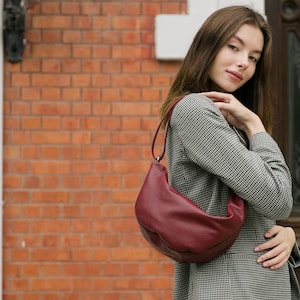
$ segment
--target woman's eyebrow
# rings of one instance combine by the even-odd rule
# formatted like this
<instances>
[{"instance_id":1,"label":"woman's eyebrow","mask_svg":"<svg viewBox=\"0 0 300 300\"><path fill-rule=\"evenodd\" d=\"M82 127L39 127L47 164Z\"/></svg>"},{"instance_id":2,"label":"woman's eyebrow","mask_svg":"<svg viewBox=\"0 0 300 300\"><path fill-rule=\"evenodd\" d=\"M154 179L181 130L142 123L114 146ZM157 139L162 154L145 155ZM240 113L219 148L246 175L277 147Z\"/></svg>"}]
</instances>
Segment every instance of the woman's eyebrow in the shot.
<instances>
[{"instance_id":1,"label":"woman's eyebrow","mask_svg":"<svg viewBox=\"0 0 300 300\"><path fill-rule=\"evenodd\" d=\"M243 39L242 39L238 36L236 35L231 38L235 39L244 46L245 46L245 41L244 43ZM253 50L252 52L260 54L263 52L260 50Z\"/></svg>"}]
</instances>

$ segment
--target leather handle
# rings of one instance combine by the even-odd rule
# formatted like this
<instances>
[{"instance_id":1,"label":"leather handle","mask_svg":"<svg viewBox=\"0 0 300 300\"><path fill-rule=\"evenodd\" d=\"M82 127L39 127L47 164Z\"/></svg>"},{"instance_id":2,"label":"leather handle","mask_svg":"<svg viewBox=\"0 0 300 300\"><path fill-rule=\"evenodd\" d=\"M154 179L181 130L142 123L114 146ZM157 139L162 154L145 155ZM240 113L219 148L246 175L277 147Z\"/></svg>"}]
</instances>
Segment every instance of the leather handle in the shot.
<instances>
[{"instance_id":1,"label":"leather handle","mask_svg":"<svg viewBox=\"0 0 300 300\"><path fill-rule=\"evenodd\" d=\"M152 145L152 157L159 162L160 161L163 159L165 152L168 129L169 129L169 125L172 113L177 103L185 97L187 95L183 95L176 99L170 108L165 115L161 120L157 128L153 138ZM163 147L161 154L156 157L154 152L155 148L155 143L160 129L163 122L167 117L167 122L166 124L164 140Z\"/></svg>"}]
</instances>

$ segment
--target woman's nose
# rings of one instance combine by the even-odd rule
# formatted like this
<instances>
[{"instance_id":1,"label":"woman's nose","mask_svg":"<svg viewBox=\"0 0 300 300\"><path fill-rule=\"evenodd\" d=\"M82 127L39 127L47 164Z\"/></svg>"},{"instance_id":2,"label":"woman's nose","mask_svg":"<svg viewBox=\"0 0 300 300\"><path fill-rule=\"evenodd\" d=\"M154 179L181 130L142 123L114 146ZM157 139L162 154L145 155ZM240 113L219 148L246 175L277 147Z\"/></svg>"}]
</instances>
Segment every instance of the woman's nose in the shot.
<instances>
[{"instance_id":1,"label":"woman's nose","mask_svg":"<svg viewBox=\"0 0 300 300\"><path fill-rule=\"evenodd\" d=\"M244 53L240 53L239 57L238 55L237 63L238 67L243 68L244 68L244 69L248 67L249 63L249 61L248 54Z\"/></svg>"}]
</instances>

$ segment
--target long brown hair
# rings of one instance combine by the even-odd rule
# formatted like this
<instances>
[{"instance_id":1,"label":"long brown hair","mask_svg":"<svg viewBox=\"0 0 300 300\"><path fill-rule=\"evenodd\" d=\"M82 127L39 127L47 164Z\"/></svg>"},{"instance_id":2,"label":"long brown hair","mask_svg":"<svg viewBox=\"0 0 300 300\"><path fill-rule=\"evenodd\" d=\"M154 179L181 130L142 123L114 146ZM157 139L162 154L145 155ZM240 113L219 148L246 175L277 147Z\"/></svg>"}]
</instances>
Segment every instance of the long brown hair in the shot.
<instances>
[{"instance_id":1,"label":"long brown hair","mask_svg":"<svg viewBox=\"0 0 300 300\"><path fill-rule=\"evenodd\" d=\"M208 75L209 68L219 51L236 33L242 25L246 24L255 26L260 29L264 37L264 47L260 58L257 64L255 73L249 81L233 93L241 102L254 112L260 116L268 132L271 133L272 126L271 115L270 84L269 82L271 62L271 47L272 41L271 30L268 24L260 14L250 8L243 6L230 6L218 10L211 15L203 24L195 36L193 41L181 65L168 94L160 110L160 118L164 117L172 104L178 97L190 93L198 93L212 90L213 84ZM167 125L164 122L163 126Z\"/></svg>"}]
</instances>

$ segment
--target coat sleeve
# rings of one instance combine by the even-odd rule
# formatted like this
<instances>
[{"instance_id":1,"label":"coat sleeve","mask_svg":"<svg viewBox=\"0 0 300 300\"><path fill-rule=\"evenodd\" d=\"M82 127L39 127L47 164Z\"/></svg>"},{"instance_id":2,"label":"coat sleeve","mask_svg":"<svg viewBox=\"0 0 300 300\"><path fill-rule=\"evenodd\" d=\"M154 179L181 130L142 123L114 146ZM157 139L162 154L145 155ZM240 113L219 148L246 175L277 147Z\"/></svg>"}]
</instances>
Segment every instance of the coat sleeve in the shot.
<instances>
[{"instance_id":1,"label":"coat sleeve","mask_svg":"<svg viewBox=\"0 0 300 300\"><path fill-rule=\"evenodd\" d=\"M190 160L197 164L206 171L216 176L234 191L239 196L252 205L254 209L268 218L275 220L284 219L288 217L291 211L293 203L292 195L291 178L290 173L283 156L278 146L271 136L263 132L255 134L249 142L249 149L242 143L236 133L229 125L223 116L210 99L198 94L190 94L178 103L174 110L171 121L172 130L176 130L183 146Z\"/></svg>"}]
</instances>

